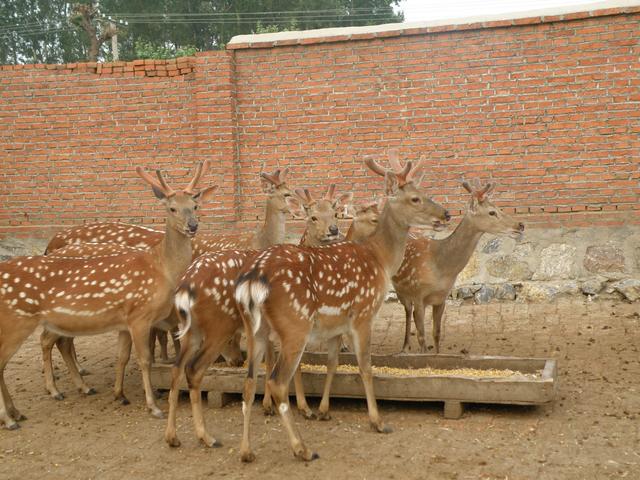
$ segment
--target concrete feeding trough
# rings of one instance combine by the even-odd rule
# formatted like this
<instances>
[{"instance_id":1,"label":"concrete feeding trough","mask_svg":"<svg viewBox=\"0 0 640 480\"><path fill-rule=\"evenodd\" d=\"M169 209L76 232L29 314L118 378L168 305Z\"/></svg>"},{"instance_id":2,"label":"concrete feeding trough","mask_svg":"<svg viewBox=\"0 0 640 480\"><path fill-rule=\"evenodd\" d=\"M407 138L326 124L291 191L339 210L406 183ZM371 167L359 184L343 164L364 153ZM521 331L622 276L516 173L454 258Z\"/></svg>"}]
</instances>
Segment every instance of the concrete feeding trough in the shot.
<instances>
[{"instance_id":1,"label":"concrete feeding trough","mask_svg":"<svg viewBox=\"0 0 640 480\"><path fill-rule=\"evenodd\" d=\"M374 368L374 385L377 399L418 402L444 402L444 417L449 418L461 418L464 403L540 405L549 403L553 400L557 383L557 363L552 359L482 356L415 354L397 355L372 355L372 364ZM246 369L226 367L216 364L208 369L201 388L208 393L209 402L214 406L221 406L229 401L229 394L242 393ZM334 378L331 393L332 397L353 398L365 398L364 389L357 368L349 368L358 364L353 353L341 353L340 358L340 367ZM318 397L322 396L325 374L320 367L326 364L326 353L305 353L302 359L304 388L307 396ZM157 364L152 367L152 384L158 388L170 389L171 366ZM263 393L264 381L264 372L260 371L257 393ZM187 389L184 382L181 389Z\"/></svg>"}]
</instances>

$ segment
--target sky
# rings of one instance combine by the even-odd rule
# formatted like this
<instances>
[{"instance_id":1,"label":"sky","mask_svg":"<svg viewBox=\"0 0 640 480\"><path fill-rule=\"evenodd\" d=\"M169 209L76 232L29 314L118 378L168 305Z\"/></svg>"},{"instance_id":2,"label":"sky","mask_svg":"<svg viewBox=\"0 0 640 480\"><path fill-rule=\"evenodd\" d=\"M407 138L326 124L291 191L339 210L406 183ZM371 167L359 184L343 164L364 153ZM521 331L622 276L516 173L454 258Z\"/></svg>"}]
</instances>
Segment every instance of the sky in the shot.
<instances>
[{"instance_id":1,"label":"sky","mask_svg":"<svg viewBox=\"0 0 640 480\"><path fill-rule=\"evenodd\" d=\"M480 14L485 15L507 12L514 12L561 6L594 3L602 0L403 0L398 8L405 12L405 22L411 22L466 17Z\"/></svg>"}]
</instances>

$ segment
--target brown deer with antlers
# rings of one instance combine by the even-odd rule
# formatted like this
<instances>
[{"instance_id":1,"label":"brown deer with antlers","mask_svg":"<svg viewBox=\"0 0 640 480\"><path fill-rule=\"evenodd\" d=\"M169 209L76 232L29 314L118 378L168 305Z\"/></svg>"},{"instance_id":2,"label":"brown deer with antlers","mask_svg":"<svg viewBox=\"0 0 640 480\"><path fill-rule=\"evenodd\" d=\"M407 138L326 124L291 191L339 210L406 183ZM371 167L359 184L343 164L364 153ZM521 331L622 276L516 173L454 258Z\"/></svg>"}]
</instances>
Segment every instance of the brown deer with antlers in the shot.
<instances>
[{"instance_id":1,"label":"brown deer with antlers","mask_svg":"<svg viewBox=\"0 0 640 480\"><path fill-rule=\"evenodd\" d=\"M341 335L349 332L354 344L366 395L371 425L378 432L389 432L390 428L383 423L377 408L373 387L370 357L371 323L381 305L390 284L390 278L401 265L409 228L414 225L440 224L450 218L446 210L426 197L412 181L416 171L409 161L401 171L387 172L371 159L365 163L375 172L385 177L386 191L390 195L380 216L378 227L373 235L360 243L347 242L312 248L283 245L268 248L246 267L236 281L235 297L241 312L247 338L248 370L243 396L244 429L240 451L242 461L249 462L255 458L249 443L250 414L255 395L257 368L268 344L270 335L275 335L281 344L278 358L268 381L268 386L287 432L295 456L307 461L318 457L303 442L295 425L288 401L288 388L310 336L328 339L329 361L321 411L329 409L325 402L336 367Z\"/></svg>"},{"instance_id":2,"label":"brown deer with antlers","mask_svg":"<svg viewBox=\"0 0 640 480\"><path fill-rule=\"evenodd\" d=\"M60 335L71 336L96 334L111 330L118 330L133 339L142 373L147 406L154 416L161 417L162 413L155 403L149 376L150 359L148 341L149 331L153 323L167 317L172 308L173 292L180 277L191 261L191 237L196 233L198 226L196 211L199 201L216 188L211 186L199 192L195 189L200 178L207 170L208 162L198 166L195 176L184 191L176 192L168 186L158 170L158 180L139 167L135 170L152 188L156 197L162 200L167 212L165 238L150 251L140 251L95 258L83 258L19 257L0 264L0 419L8 429L16 429L22 417L13 404L4 380L4 370L7 363L23 342L39 325Z\"/></svg>"},{"instance_id":3,"label":"brown deer with antlers","mask_svg":"<svg viewBox=\"0 0 640 480\"><path fill-rule=\"evenodd\" d=\"M238 249L251 248L261 249L283 242L285 237L285 222L288 211L287 200L291 195L291 191L286 182L288 169L278 169L273 173L260 172L262 188L267 195L265 222L255 234L201 235L192 238L193 259L203 253L232 248ZM59 256L90 256L96 254L103 254L110 247L96 247L96 245L111 244L143 249L151 249L163 240L164 232L141 226L112 222L77 226L57 233L48 244L45 254ZM56 389L52 368L51 351L55 343L60 352L79 391L86 393L94 393L80 377L81 370L78 365L72 337L62 337L44 329L41 338L43 354L46 387L52 397L59 400L64 398L63 394ZM152 328L150 338L151 359L154 359L155 339L160 343L162 360L168 361L167 334L165 330ZM234 364L241 360L238 343L229 345L225 352L230 363ZM120 345L119 350L124 353L132 347L123 336L119 341ZM121 393L124 371L117 376L116 391ZM168 326L176 325L177 319L170 318L164 323ZM179 343L174 337L174 351L179 352ZM119 398L126 404L128 400L120 394ZM120 358L117 365L122 365L125 360Z\"/></svg>"},{"instance_id":4,"label":"brown deer with antlers","mask_svg":"<svg viewBox=\"0 0 640 480\"><path fill-rule=\"evenodd\" d=\"M445 301L458 275L467 264L481 237L485 233L509 235L518 239L524 230L524 225L505 213L490 201L489 196L495 185L490 183L481 188L477 184L473 187L467 182L462 182L463 187L471 194L471 199L464 217L452 234L443 239L411 238L408 242L403 262L397 273L392 279L398 298L405 308L406 324L403 352L408 351L410 343L411 321L412 314L416 326L419 345L422 353L427 351L424 330L425 307L432 304L433 320L433 340L436 353L439 353L441 322L445 307Z\"/></svg>"},{"instance_id":5,"label":"brown deer with antlers","mask_svg":"<svg viewBox=\"0 0 640 480\"><path fill-rule=\"evenodd\" d=\"M176 294L176 308L181 318L182 351L172 370L172 379L169 397L169 412L165 440L172 448L180 445L176 431L176 412L180 382L185 372L189 386L193 420L197 436L204 445L211 446L218 445L218 441L207 432L203 416L200 386L207 367L219 354L223 348L243 326L234 298L234 284L239 271L259 254L259 250L228 250L205 254L194 261L182 278ZM351 199L351 193L335 196L335 185L331 185L325 197L316 201L307 190L296 190L297 197L292 197L287 200L294 215L306 219L306 229L301 239L301 244L310 246L330 243L339 237L338 221L340 206ZM271 405L265 405L265 409L269 409Z\"/></svg>"}]
</instances>

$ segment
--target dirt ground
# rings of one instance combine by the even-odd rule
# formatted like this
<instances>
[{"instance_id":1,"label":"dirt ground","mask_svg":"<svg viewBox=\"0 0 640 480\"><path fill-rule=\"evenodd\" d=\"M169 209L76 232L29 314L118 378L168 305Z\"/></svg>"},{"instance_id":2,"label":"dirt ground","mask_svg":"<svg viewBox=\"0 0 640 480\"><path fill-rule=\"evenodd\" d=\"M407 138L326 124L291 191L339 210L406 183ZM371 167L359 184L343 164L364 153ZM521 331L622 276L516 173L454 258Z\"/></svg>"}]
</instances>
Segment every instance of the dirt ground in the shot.
<instances>
[{"instance_id":1,"label":"dirt ground","mask_svg":"<svg viewBox=\"0 0 640 480\"><path fill-rule=\"evenodd\" d=\"M249 478L460 479L577 479L640 478L640 305L608 301L589 302L578 299L549 304L505 304L449 306L445 314L444 352L456 353L465 350L472 354L552 357L559 361L559 387L554 405L542 407L470 406L461 420L447 420L442 417L442 403L410 404L381 401L381 413L395 431L387 436L369 430L365 401L335 400L332 404L333 420L326 422L298 420L304 439L321 457L308 465L294 459L278 417L263 417L259 404L254 405L252 435L257 461L247 466L239 461L238 448L243 425L239 400L219 409L206 409L209 429L225 444L221 449L206 449L195 441L187 397L181 399L178 424L182 447L171 450L163 441L164 422L145 413L140 373L135 362L131 361L124 385L132 404L124 407L113 401L111 390L116 340L114 333L76 341L81 363L91 372L86 381L100 391L96 396L84 397L75 391L60 358L55 356L60 390L66 393L65 401L53 401L44 391L38 337L33 334L10 363L4 376L18 408L28 417L19 431L0 430L0 479L59 478ZM391 354L401 348L404 322L400 304L386 303L374 327L374 352ZM159 403L166 409L166 398Z\"/></svg>"}]
</instances>

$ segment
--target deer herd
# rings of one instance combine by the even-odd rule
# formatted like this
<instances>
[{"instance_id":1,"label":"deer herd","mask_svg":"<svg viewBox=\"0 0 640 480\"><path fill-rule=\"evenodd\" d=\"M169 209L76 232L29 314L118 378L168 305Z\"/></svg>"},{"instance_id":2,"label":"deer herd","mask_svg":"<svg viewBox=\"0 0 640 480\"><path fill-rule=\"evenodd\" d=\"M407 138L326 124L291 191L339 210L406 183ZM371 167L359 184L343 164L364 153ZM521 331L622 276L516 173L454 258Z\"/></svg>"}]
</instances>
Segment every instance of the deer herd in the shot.
<instances>
[{"instance_id":1,"label":"deer herd","mask_svg":"<svg viewBox=\"0 0 640 480\"><path fill-rule=\"evenodd\" d=\"M123 223L101 223L70 228L55 235L42 256L16 257L0 264L0 420L8 430L16 429L25 417L16 409L4 379L4 368L25 340L40 326L46 391L55 399L63 398L54 381L51 350L56 345L79 392L89 395L96 391L84 382L73 342L74 336L119 332L114 392L116 400L129 404L123 390L124 373L133 345L139 363L147 408L154 417L165 417L158 406L149 376L157 337L161 342L161 357L167 358L167 330L172 332L176 357L172 372L165 440L172 448L180 445L175 427L180 384L186 376L196 436L206 447L220 444L206 429L202 405L201 386L207 367L221 355L230 365L242 366L244 359L239 342L243 333L246 340L246 375L242 405L244 425L240 449L241 461L249 462L256 458L250 445L250 420L260 362L265 361L264 413L279 413L295 457L308 461L318 457L302 440L289 405L289 386L293 378L298 411L306 418L329 419L329 398L343 336L347 337L357 359L372 428L381 433L391 432L377 408L370 360L372 323L392 285L405 309L406 325L403 353L410 349L411 317L416 325L419 351L428 351L424 331L425 307L433 306L433 343L437 354L440 347L440 332L445 300L483 233L521 236L525 226L499 209L488 199L494 184L461 183L471 197L465 214L451 235L439 240L410 234L412 226L443 230L451 219L447 209L432 201L420 187L421 162L401 162L391 155L388 169L369 157L364 163L384 181L385 199L355 206L350 192L337 192L333 184L322 194L288 187L287 169L259 174L267 197L264 224L253 234L212 235L198 233L198 206L214 193L216 186L199 187L208 170L208 161L199 164L189 185L180 191L172 188L158 169L155 176L138 167L135 172L149 185L166 210L165 232ZM299 363L309 341L326 341L328 355L324 391L316 416L304 397ZM284 243L288 214L305 221L305 230L298 245ZM347 235L342 235L338 224L340 219L352 219Z\"/></svg>"}]
</instances>

